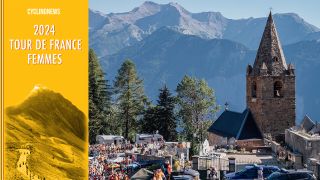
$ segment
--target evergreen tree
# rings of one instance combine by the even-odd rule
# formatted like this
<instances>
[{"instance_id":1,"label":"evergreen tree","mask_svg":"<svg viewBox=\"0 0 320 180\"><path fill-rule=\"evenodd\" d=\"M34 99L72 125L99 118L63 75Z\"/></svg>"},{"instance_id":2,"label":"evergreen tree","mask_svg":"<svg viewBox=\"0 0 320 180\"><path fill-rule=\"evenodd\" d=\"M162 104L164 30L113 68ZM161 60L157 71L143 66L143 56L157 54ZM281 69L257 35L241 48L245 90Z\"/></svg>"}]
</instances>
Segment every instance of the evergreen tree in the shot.
<instances>
[{"instance_id":1,"label":"evergreen tree","mask_svg":"<svg viewBox=\"0 0 320 180\"><path fill-rule=\"evenodd\" d=\"M118 71L114 84L115 91L117 104L119 112L118 115L119 121L122 122L124 135L128 139L130 135L131 140L135 133L139 130L138 121L140 120L147 102L147 98L144 94L143 82L137 75L135 64L130 60L126 60Z\"/></svg>"},{"instance_id":2,"label":"evergreen tree","mask_svg":"<svg viewBox=\"0 0 320 180\"><path fill-rule=\"evenodd\" d=\"M95 139L96 135L103 134L108 134L110 131L109 127L110 122L111 98L111 90L110 86L105 78L103 71L99 63L99 61L95 54L94 50L90 49L89 52L89 140L90 144L95 143Z\"/></svg>"},{"instance_id":3,"label":"evergreen tree","mask_svg":"<svg viewBox=\"0 0 320 180\"><path fill-rule=\"evenodd\" d=\"M175 104L175 99L171 94L169 90L165 85L164 87L160 89L159 99L157 101L157 105L154 107L149 107L145 112L142 124L142 132L147 133L154 133L158 130L159 134L163 135L164 139L168 141L174 141L177 139L176 124L176 117L174 112Z\"/></svg>"},{"instance_id":4,"label":"evergreen tree","mask_svg":"<svg viewBox=\"0 0 320 180\"><path fill-rule=\"evenodd\" d=\"M177 98L179 106L179 115L182 120L181 124L184 130L183 129L182 135L184 139L192 142L191 154L196 154L198 151L197 146L208 137L207 130L211 124L218 107L216 104L216 99L214 95L214 90L208 86L205 80L199 80L193 77L185 76L182 80L177 87Z\"/></svg>"},{"instance_id":5,"label":"evergreen tree","mask_svg":"<svg viewBox=\"0 0 320 180\"><path fill-rule=\"evenodd\" d=\"M159 133L163 136L165 140L170 141L174 141L177 139L176 124L176 117L174 112L175 104L175 99L171 94L167 86L164 86L164 87L160 89L159 100L156 102L158 102L157 107L157 120L159 123Z\"/></svg>"},{"instance_id":6,"label":"evergreen tree","mask_svg":"<svg viewBox=\"0 0 320 180\"><path fill-rule=\"evenodd\" d=\"M159 128L161 123L159 123L158 119L158 107L156 106L149 106L145 111L143 119L141 125L141 132L146 133L155 133Z\"/></svg>"}]
</instances>

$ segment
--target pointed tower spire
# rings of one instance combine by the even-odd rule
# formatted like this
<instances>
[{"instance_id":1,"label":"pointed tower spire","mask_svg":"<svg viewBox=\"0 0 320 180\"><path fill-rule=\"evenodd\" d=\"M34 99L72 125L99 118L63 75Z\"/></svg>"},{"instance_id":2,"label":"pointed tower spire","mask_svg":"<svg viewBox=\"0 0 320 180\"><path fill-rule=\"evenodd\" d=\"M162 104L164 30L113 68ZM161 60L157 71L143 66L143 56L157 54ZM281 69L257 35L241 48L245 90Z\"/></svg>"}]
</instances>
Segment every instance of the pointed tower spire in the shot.
<instances>
[{"instance_id":1,"label":"pointed tower spire","mask_svg":"<svg viewBox=\"0 0 320 180\"><path fill-rule=\"evenodd\" d=\"M260 67L262 67L264 62L266 66L268 70L268 72L267 73L271 75L279 75L287 72L287 66L286 62L281 45L276 29L275 23L274 23L271 11L270 11L265 28L263 34L259 47L255 60L253 68L254 72L257 76L260 72Z\"/></svg>"}]
</instances>

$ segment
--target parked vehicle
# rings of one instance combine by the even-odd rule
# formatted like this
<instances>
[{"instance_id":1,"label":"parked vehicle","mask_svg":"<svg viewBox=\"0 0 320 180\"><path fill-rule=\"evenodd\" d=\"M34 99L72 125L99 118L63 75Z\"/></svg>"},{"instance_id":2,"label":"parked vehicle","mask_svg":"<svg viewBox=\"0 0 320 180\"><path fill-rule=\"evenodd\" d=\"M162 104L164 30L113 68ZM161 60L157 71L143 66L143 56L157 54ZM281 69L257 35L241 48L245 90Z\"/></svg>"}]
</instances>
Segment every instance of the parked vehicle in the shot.
<instances>
[{"instance_id":1,"label":"parked vehicle","mask_svg":"<svg viewBox=\"0 0 320 180\"><path fill-rule=\"evenodd\" d=\"M191 169L187 169L185 170L172 172L171 177L171 179L176 180L199 180L200 174L198 171Z\"/></svg>"},{"instance_id":2,"label":"parked vehicle","mask_svg":"<svg viewBox=\"0 0 320 180\"><path fill-rule=\"evenodd\" d=\"M267 179L268 180L316 180L316 178L312 171L306 171L302 170L297 171L293 170L289 170L281 169L281 171L275 172L270 175Z\"/></svg>"},{"instance_id":3,"label":"parked vehicle","mask_svg":"<svg viewBox=\"0 0 320 180\"><path fill-rule=\"evenodd\" d=\"M162 160L145 160L143 161L139 161L138 164L139 164L141 168L148 168L148 167L156 165L160 167L165 164L164 163Z\"/></svg>"},{"instance_id":4,"label":"parked vehicle","mask_svg":"<svg viewBox=\"0 0 320 180\"><path fill-rule=\"evenodd\" d=\"M161 143L164 142L163 136L159 134L155 133L157 134L136 134L135 143L138 144L142 144L146 145L149 144L153 144L155 142Z\"/></svg>"},{"instance_id":5,"label":"parked vehicle","mask_svg":"<svg viewBox=\"0 0 320 180\"><path fill-rule=\"evenodd\" d=\"M276 166L255 165L250 165L252 166L246 166L244 170L237 172L233 173L229 173L225 175L225 179L238 179L247 180L258 179L258 171L261 170L262 170L263 178L265 178L269 176L273 173L281 170Z\"/></svg>"},{"instance_id":6,"label":"parked vehicle","mask_svg":"<svg viewBox=\"0 0 320 180\"><path fill-rule=\"evenodd\" d=\"M172 176L171 179L174 180L193 180L194 178L192 176L188 175L178 175L176 176Z\"/></svg>"},{"instance_id":7,"label":"parked vehicle","mask_svg":"<svg viewBox=\"0 0 320 180\"><path fill-rule=\"evenodd\" d=\"M125 140L123 136L115 135L97 135L96 138L97 143L100 144L106 144L110 145L112 144L117 145L121 144L125 142Z\"/></svg>"},{"instance_id":8,"label":"parked vehicle","mask_svg":"<svg viewBox=\"0 0 320 180\"><path fill-rule=\"evenodd\" d=\"M124 161L125 159L125 153L117 153L115 158L109 159L108 158L107 162L114 163L119 163Z\"/></svg>"}]
</instances>

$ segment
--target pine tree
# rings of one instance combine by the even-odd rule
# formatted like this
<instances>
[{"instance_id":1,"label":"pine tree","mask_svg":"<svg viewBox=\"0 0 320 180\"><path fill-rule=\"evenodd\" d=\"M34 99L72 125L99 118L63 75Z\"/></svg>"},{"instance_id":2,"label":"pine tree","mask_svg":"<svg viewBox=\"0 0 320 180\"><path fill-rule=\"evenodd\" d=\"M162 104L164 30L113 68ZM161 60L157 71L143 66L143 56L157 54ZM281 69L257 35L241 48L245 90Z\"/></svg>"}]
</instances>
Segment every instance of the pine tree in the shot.
<instances>
[{"instance_id":1,"label":"pine tree","mask_svg":"<svg viewBox=\"0 0 320 180\"><path fill-rule=\"evenodd\" d=\"M159 134L163 135L164 139L168 141L174 141L177 139L176 124L176 117L174 112L175 104L175 99L171 94L169 90L165 85L164 87L159 90L160 91L156 106L149 107L146 111L144 115L142 126L142 132L147 133L153 133L158 130Z\"/></svg>"},{"instance_id":2,"label":"pine tree","mask_svg":"<svg viewBox=\"0 0 320 180\"><path fill-rule=\"evenodd\" d=\"M185 76L182 80L177 87L177 97L179 108L179 115L182 120L183 133L182 134L185 140L191 141L192 145L191 153L197 153L197 147L200 142L203 142L208 135L207 130L212 122L214 115L218 109L218 107L216 103L216 99L214 95L214 90L208 86L205 80L199 80L193 77Z\"/></svg>"},{"instance_id":3,"label":"pine tree","mask_svg":"<svg viewBox=\"0 0 320 180\"><path fill-rule=\"evenodd\" d=\"M90 144L95 143L95 139L96 135L103 134L107 134L110 132L110 128L109 124L110 124L111 97L111 90L110 86L105 78L103 71L99 63L99 61L95 54L94 50L90 49L89 52L89 140Z\"/></svg>"},{"instance_id":4,"label":"pine tree","mask_svg":"<svg viewBox=\"0 0 320 180\"><path fill-rule=\"evenodd\" d=\"M159 133L163 136L165 140L170 141L174 141L177 139L176 124L176 117L174 112L175 104L175 99L171 94L167 86L164 86L164 87L160 89L159 100L156 102L158 102L157 107L157 120L160 124L159 129Z\"/></svg>"},{"instance_id":5,"label":"pine tree","mask_svg":"<svg viewBox=\"0 0 320 180\"><path fill-rule=\"evenodd\" d=\"M130 60L126 60L118 71L114 84L115 91L117 104L119 112L118 115L118 119L122 122L124 135L128 139L130 135L131 140L137 131L138 133L139 127L138 122L141 118L142 114L147 103L147 99L144 93L143 81L137 76L136 68L134 63Z\"/></svg>"},{"instance_id":6,"label":"pine tree","mask_svg":"<svg viewBox=\"0 0 320 180\"><path fill-rule=\"evenodd\" d=\"M158 107L156 106L149 106L145 111L143 119L141 123L141 132L146 133L155 133L158 129L159 131L160 124L158 120Z\"/></svg>"}]
</instances>

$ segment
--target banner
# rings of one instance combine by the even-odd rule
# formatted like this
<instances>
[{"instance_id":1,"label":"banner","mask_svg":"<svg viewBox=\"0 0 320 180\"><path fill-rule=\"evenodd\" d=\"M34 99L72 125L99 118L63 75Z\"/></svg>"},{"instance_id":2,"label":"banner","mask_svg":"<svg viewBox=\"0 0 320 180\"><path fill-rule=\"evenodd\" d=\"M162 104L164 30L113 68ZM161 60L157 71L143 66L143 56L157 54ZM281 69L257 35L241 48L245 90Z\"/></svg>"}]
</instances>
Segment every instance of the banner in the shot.
<instances>
[{"instance_id":1,"label":"banner","mask_svg":"<svg viewBox=\"0 0 320 180\"><path fill-rule=\"evenodd\" d=\"M3 1L3 47L2 66L3 94L2 98L3 110L2 118L3 118L2 134L4 149L3 148L4 179L87 179L87 168L88 92L88 1L80 1L34 0L30 1L20 0Z\"/></svg>"}]
</instances>

